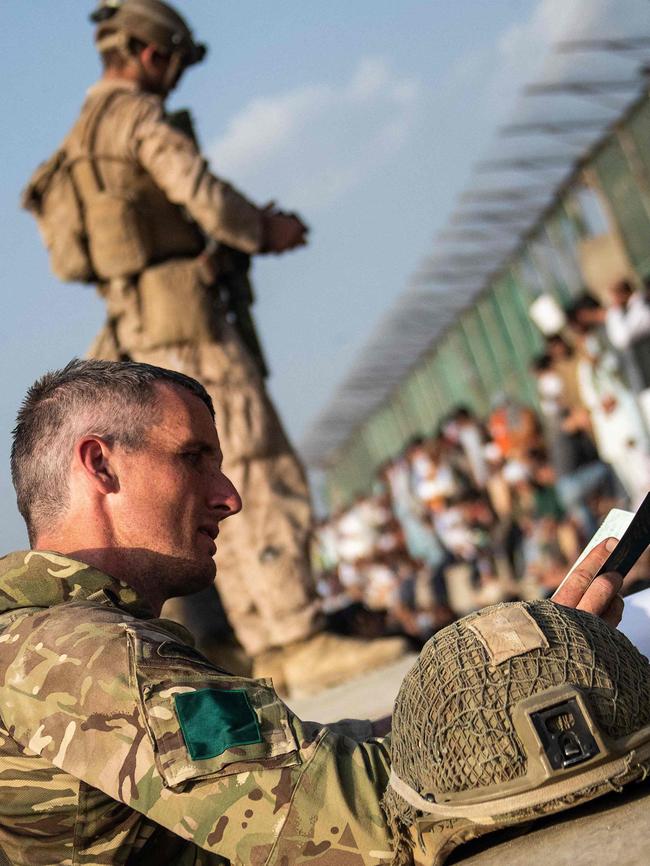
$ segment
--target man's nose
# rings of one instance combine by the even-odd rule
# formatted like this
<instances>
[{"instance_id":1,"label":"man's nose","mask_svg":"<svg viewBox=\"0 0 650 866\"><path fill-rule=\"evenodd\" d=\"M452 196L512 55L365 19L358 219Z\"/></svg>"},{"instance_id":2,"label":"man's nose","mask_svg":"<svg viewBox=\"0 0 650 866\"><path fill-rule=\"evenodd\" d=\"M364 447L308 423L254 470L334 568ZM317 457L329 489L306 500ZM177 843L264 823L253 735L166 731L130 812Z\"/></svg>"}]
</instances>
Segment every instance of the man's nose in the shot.
<instances>
[{"instance_id":1,"label":"man's nose","mask_svg":"<svg viewBox=\"0 0 650 866\"><path fill-rule=\"evenodd\" d=\"M211 501L211 506L218 509L222 512L220 519L224 519L239 512L242 507L242 500L237 490L234 485L226 475L219 473L214 485Z\"/></svg>"}]
</instances>

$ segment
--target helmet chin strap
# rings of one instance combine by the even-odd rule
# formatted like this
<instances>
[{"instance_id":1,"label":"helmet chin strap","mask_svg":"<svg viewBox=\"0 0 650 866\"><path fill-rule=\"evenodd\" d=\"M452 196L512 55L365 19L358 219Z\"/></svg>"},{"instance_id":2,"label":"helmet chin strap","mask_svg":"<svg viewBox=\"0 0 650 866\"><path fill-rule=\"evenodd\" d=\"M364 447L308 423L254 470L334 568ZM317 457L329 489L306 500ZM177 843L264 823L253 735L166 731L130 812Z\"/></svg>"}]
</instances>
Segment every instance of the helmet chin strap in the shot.
<instances>
[{"instance_id":1,"label":"helmet chin strap","mask_svg":"<svg viewBox=\"0 0 650 866\"><path fill-rule=\"evenodd\" d=\"M153 82L149 73L143 64L141 58L138 54L131 55L137 65L140 75L140 80L149 86L150 91L154 91L160 95L165 96L171 91L177 82L183 70L183 56L178 52L173 52L169 57L167 67L162 77Z\"/></svg>"},{"instance_id":2,"label":"helmet chin strap","mask_svg":"<svg viewBox=\"0 0 650 866\"><path fill-rule=\"evenodd\" d=\"M452 818L463 819L487 826L498 822L499 818L524 809L533 809L566 797L568 804L570 799L600 786L609 785L615 789L631 772L646 778L650 759L650 726L645 727L646 741L628 752L611 758L587 770L552 781L541 787L509 793L501 797L472 804L437 803L423 797L391 769L388 784L401 798L418 811L440 821Z\"/></svg>"},{"instance_id":3,"label":"helmet chin strap","mask_svg":"<svg viewBox=\"0 0 650 866\"><path fill-rule=\"evenodd\" d=\"M174 51L170 56L166 72L163 77L162 83L166 93L170 92L174 87L178 81L183 70L184 65L182 52Z\"/></svg>"}]
</instances>

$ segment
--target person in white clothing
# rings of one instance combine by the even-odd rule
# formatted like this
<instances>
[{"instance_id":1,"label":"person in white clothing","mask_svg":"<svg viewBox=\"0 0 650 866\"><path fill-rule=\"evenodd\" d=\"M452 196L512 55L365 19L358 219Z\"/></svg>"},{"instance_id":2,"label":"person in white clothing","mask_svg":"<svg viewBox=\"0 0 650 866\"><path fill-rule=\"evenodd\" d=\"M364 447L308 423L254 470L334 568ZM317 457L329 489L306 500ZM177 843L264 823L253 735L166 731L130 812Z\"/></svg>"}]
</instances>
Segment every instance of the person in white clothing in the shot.
<instances>
[{"instance_id":1,"label":"person in white clothing","mask_svg":"<svg viewBox=\"0 0 650 866\"><path fill-rule=\"evenodd\" d=\"M615 284L611 291L612 302L607 311L605 322L607 336L614 348L621 353L628 379L638 399L646 427L650 431L650 303L649 288L650 278L646 278L644 290L634 290L628 281L624 280Z\"/></svg>"}]
</instances>

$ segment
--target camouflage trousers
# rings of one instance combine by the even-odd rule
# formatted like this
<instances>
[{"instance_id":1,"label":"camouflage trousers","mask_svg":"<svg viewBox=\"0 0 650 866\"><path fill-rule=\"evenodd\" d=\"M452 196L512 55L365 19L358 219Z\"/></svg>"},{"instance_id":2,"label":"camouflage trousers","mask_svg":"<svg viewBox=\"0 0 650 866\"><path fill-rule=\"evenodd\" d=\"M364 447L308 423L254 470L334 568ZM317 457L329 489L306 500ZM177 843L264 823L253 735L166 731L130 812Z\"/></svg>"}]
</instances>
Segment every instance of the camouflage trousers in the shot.
<instances>
[{"instance_id":1,"label":"camouflage trousers","mask_svg":"<svg viewBox=\"0 0 650 866\"><path fill-rule=\"evenodd\" d=\"M242 512L222 522L218 542L216 585L227 617L239 641L249 656L308 637L320 628L319 606L309 564L308 537L311 520L311 506L304 471L286 435L254 363L233 327L223 322L218 341L173 345L144 350L118 345L108 328L98 336L89 353L90 357L111 358L121 356L175 370L194 377L204 385L214 401L217 428L224 457L224 471L237 487L243 502ZM179 619L198 637L210 639L210 622L206 627L205 597L187 598L164 613Z\"/></svg>"}]
</instances>

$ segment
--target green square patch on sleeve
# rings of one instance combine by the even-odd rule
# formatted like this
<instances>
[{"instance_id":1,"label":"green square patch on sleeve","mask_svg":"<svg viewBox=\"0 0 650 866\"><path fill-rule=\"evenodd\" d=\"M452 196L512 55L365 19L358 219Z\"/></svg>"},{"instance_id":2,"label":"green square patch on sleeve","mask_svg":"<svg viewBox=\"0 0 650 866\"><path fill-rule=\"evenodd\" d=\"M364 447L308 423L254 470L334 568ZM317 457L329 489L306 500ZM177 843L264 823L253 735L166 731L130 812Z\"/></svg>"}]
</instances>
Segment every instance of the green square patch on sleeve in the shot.
<instances>
[{"instance_id":1,"label":"green square patch on sleeve","mask_svg":"<svg viewBox=\"0 0 650 866\"><path fill-rule=\"evenodd\" d=\"M186 746L192 760L203 760L217 757L229 748L262 742L259 724L255 713L250 703L248 695L244 689L224 690L207 688L191 692L176 694L174 698L177 714Z\"/></svg>"}]
</instances>

